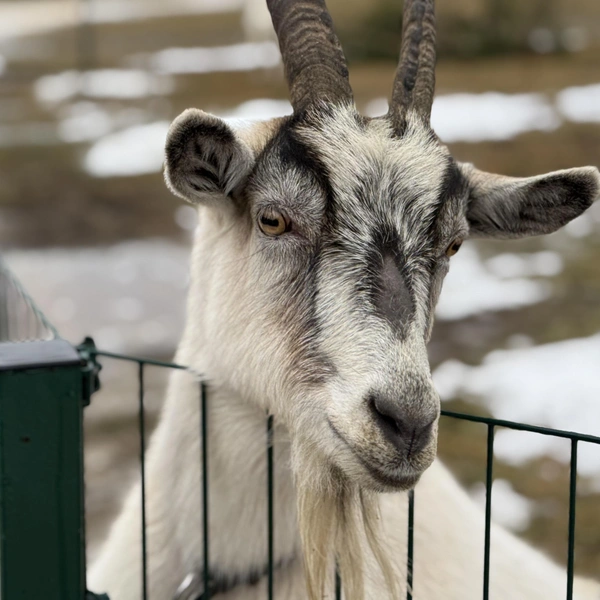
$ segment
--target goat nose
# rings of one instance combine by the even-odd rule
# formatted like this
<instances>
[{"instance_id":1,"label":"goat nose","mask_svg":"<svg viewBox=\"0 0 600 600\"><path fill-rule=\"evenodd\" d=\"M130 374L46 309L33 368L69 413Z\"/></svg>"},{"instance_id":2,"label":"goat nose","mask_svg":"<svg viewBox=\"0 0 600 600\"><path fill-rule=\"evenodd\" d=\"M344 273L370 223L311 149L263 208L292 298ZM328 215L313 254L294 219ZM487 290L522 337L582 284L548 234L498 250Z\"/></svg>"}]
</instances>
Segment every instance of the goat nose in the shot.
<instances>
[{"instance_id":1,"label":"goat nose","mask_svg":"<svg viewBox=\"0 0 600 600\"><path fill-rule=\"evenodd\" d=\"M369 397L369 404L375 421L389 442L409 457L420 452L427 446L431 439L434 425L437 419L437 413L430 409L425 409L417 415L409 415L397 400L384 395L372 394Z\"/></svg>"}]
</instances>

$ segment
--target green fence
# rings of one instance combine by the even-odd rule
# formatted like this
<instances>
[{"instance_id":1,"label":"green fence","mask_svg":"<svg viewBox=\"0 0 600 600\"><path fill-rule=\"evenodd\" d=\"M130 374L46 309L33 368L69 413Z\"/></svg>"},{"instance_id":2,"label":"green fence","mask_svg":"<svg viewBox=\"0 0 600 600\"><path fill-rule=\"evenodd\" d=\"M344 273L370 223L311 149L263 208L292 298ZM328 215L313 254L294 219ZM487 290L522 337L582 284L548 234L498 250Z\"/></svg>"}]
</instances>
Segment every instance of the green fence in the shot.
<instances>
[{"instance_id":1,"label":"green fence","mask_svg":"<svg viewBox=\"0 0 600 600\"><path fill-rule=\"evenodd\" d=\"M43 598L68 599L83 598L85 594L85 552L82 412L94 386L94 367L87 364L83 355L60 338L5 266L0 262L0 583L0 596L5 600Z\"/></svg>"},{"instance_id":2,"label":"green fence","mask_svg":"<svg viewBox=\"0 0 600 600\"><path fill-rule=\"evenodd\" d=\"M7 269L0 263L0 597L4 600L81 600L95 596L85 589L85 534L82 418L84 408L98 387L99 362L107 359L132 362L137 365L138 390L137 401L140 459L142 521L140 531L142 554L142 600L148 600L146 531L145 406L145 372L148 365L169 369L186 369L181 365L97 350L89 338L77 349L61 339ZM484 564L482 599L489 600L490 546L492 496L494 434L500 427L568 439L571 445L566 599L573 600L573 587L578 448L581 443L600 444L600 437L527 425L513 422L443 411L443 419L459 419L478 423L487 430L486 489ZM210 566L208 453L206 429L206 391L203 382L198 382L198 399L201 416L203 550L202 570L191 577L186 588L180 591L179 598L206 600L220 592L219 582L212 579ZM267 599L274 600L273 584L276 573L273 560L274 518L273 477L274 451L272 443L273 417L265 417L265 459L267 463L267 564ZM414 561L418 561L413 542L415 504L418 500L418 492L409 494L407 571L408 575L408 600L412 599ZM336 599L341 599L343 583L336 576Z\"/></svg>"}]
</instances>

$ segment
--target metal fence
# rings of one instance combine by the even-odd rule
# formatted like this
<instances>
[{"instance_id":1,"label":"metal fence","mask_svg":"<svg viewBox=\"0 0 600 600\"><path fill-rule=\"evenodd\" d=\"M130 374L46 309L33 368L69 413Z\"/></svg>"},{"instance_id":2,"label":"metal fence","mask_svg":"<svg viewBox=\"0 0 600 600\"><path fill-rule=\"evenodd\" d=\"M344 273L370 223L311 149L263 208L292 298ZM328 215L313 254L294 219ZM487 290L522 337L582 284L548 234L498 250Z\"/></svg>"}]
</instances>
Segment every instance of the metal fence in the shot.
<instances>
[{"instance_id":1,"label":"metal fence","mask_svg":"<svg viewBox=\"0 0 600 600\"><path fill-rule=\"evenodd\" d=\"M28 339L31 335L48 337L45 341L1 341L0 347L0 595L4 600L31 599L43 596L49 600L81 600L94 597L85 587L85 540L82 412L94 391L98 389L99 360L110 359L137 364L138 391L137 398L141 492L142 600L149 599L146 524L146 473L145 454L146 438L145 373L148 366L181 370L186 366L98 350L89 338L77 349L60 339L13 277L4 269L0 276L12 289L0 292L0 314L6 315L10 335L3 339ZM492 490L494 460L494 437L497 429L504 428L566 439L571 442L566 599L573 600L578 447L582 443L600 444L599 437L465 414L443 411L443 420L456 419L478 423L487 429L486 487L484 561L482 599L489 600L490 577ZM210 560L209 491L206 384L198 381L201 445L203 549L202 570L197 576L198 594L184 597L206 600L222 591L211 577ZM265 459L267 463L267 502L265 508L267 519L267 600L274 600L275 565L274 560L274 479L273 416L265 416ZM414 550L415 505L418 501L418 491L409 493L407 561L407 600L413 600L413 564L420 559ZM336 574L336 598L341 600L343 583ZM34 315L38 322L33 326Z\"/></svg>"}]
</instances>

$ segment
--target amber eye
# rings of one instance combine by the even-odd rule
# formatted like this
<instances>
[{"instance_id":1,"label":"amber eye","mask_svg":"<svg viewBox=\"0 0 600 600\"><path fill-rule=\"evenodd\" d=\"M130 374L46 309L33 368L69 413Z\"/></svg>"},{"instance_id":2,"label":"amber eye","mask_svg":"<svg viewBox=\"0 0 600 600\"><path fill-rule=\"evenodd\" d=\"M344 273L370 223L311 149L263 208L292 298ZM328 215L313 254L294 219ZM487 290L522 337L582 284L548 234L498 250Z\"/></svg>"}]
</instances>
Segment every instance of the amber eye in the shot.
<instances>
[{"instance_id":1,"label":"amber eye","mask_svg":"<svg viewBox=\"0 0 600 600\"><path fill-rule=\"evenodd\" d=\"M462 244L462 240L454 240L456 241L452 242L445 252L446 256L450 257L456 254L460 248Z\"/></svg>"},{"instance_id":2,"label":"amber eye","mask_svg":"<svg viewBox=\"0 0 600 600\"><path fill-rule=\"evenodd\" d=\"M279 236L289 230L289 221L280 211L269 208L261 212L258 218L258 223L260 228L263 233L269 236Z\"/></svg>"}]
</instances>

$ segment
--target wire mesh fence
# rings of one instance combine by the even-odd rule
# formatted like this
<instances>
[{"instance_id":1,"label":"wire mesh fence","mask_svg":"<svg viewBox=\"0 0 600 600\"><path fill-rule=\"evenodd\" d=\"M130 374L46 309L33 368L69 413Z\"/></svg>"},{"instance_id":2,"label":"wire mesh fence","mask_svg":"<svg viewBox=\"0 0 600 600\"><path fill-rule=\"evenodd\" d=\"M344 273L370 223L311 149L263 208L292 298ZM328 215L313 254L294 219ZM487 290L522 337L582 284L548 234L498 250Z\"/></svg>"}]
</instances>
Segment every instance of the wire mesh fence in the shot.
<instances>
[{"instance_id":1,"label":"wire mesh fence","mask_svg":"<svg viewBox=\"0 0 600 600\"><path fill-rule=\"evenodd\" d=\"M600 445L600 437L509 421L442 410L442 424L450 419L472 422L486 429L485 493L485 534L481 552L483 556L483 577L482 600L490 600L491 556L494 550L491 537L494 470L494 442L496 432L501 428L569 440L570 444L567 550L565 558L567 569L565 600L573 600L575 557L578 448L582 443ZM177 600L192 599L207 600L223 591L211 575L210 543L211 535L209 524L210 509L209 502L210 485L208 463L209 450L207 430L207 389L205 383L198 382L198 399L200 418L201 454L199 458L201 464L202 514L202 570L192 578L186 580L176 596ZM137 365L138 388L138 428L140 449L139 460L140 465L142 518L140 534L140 541L142 548L142 594L140 600L149 600L146 517L146 470L144 449L146 436L145 424L145 369L150 366L170 369L186 369L182 365L93 349L91 353L96 357L132 362ZM274 591L274 582L277 575L274 559L274 532L277 525L274 519L274 471L275 451L273 445L274 416L265 416L265 459L267 466L267 501L265 507L267 527L265 534L267 538L267 587L266 600L277 600ZM418 488L408 493L408 533L406 562L407 584L406 600L418 600L418 595L413 595L418 583L414 577L414 566L420 559L415 553L414 533L415 529L415 509L419 502ZM335 579L335 599L342 600L343 582L336 572Z\"/></svg>"},{"instance_id":2,"label":"wire mesh fence","mask_svg":"<svg viewBox=\"0 0 600 600\"><path fill-rule=\"evenodd\" d=\"M32 299L11 272L0 256L0 342L17 342L47 340L58 337L57 332L37 307Z\"/></svg>"}]
</instances>

